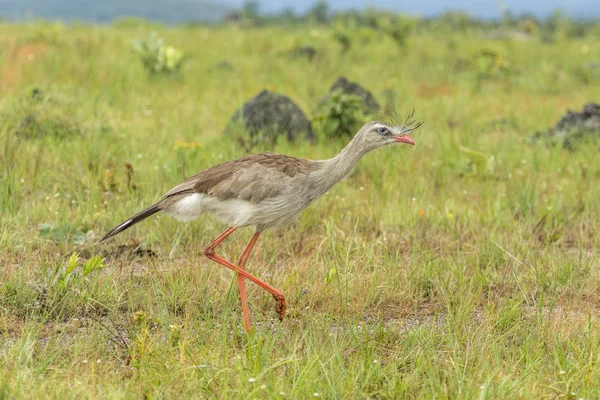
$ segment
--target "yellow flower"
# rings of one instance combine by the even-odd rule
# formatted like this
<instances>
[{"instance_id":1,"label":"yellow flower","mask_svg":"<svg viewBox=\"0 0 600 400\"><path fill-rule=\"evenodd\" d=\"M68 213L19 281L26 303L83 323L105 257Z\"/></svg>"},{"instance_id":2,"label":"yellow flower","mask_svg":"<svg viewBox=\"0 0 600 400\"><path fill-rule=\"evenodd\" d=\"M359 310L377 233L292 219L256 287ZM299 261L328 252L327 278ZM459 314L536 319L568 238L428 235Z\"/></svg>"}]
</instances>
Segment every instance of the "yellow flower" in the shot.
<instances>
[{"instance_id":1,"label":"yellow flower","mask_svg":"<svg viewBox=\"0 0 600 400\"><path fill-rule=\"evenodd\" d=\"M447 216L447 218L453 218L453 214L452 213L448 213Z\"/></svg>"},{"instance_id":2,"label":"yellow flower","mask_svg":"<svg viewBox=\"0 0 600 400\"><path fill-rule=\"evenodd\" d=\"M174 145L174 150L177 150L181 148L185 148L189 149L196 148L200 148L201 144L197 142L190 142L179 140L175 140Z\"/></svg>"}]
</instances>

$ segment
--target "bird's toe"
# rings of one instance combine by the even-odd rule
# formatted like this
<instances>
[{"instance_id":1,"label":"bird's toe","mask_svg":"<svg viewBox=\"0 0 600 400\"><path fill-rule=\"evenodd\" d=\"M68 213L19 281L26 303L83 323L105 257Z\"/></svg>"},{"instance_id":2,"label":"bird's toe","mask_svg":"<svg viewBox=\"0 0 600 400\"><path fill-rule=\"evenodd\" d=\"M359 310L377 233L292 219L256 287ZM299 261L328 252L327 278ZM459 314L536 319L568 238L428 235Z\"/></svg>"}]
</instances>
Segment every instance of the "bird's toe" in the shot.
<instances>
[{"instance_id":1,"label":"bird's toe","mask_svg":"<svg viewBox=\"0 0 600 400\"><path fill-rule=\"evenodd\" d=\"M274 296L276 301L275 310L278 315L280 322L284 319L287 307L287 303L285 297L281 296Z\"/></svg>"}]
</instances>

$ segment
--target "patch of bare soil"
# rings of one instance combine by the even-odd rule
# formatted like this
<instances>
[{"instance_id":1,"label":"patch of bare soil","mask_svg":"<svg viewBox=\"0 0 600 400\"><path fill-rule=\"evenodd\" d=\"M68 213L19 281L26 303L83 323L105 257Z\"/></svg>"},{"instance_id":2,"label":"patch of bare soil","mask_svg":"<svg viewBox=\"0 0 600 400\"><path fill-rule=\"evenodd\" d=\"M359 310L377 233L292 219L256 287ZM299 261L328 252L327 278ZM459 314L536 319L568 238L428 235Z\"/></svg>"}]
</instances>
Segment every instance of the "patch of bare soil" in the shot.
<instances>
[{"instance_id":1,"label":"patch of bare soil","mask_svg":"<svg viewBox=\"0 0 600 400\"><path fill-rule=\"evenodd\" d=\"M34 62L47 51L48 45L41 43L27 43L25 44L15 44L11 51L9 53L10 55L8 59L4 62L1 75L0 88L4 90L11 89L17 87L22 77L24 71L30 64Z\"/></svg>"}]
</instances>

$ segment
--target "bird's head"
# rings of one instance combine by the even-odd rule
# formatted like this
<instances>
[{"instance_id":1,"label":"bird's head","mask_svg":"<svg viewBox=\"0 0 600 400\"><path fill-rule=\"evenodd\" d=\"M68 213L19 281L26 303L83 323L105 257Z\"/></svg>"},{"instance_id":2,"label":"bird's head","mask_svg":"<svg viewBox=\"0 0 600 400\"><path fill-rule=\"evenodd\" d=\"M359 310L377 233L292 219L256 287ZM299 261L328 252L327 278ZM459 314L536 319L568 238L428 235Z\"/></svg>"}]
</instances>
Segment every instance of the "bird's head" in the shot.
<instances>
[{"instance_id":1,"label":"bird's head","mask_svg":"<svg viewBox=\"0 0 600 400\"><path fill-rule=\"evenodd\" d=\"M411 114L403 124L398 126L387 124L380 121L372 121L365 124L359 131L356 136L356 139L359 139L363 146L369 150L372 150L386 145L398 143L403 143L412 145L416 145L415 140L408 134L421 126L422 122L415 122L412 118L413 114Z\"/></svg>"}]
</instances>

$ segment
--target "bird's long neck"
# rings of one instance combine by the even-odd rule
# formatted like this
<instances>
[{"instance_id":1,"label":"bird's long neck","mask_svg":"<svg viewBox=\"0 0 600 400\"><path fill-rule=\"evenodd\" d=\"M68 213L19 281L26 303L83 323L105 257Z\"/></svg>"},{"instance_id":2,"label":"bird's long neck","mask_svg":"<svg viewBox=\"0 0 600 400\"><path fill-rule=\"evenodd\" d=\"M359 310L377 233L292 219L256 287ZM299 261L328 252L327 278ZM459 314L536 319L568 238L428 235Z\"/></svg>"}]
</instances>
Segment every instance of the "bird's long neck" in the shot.
<instances>
[{"instance_id":1,"label":"bird's long neck","mask_svg":"<svg viewBox=\"0 0 600 400\"><path fill-rule=\"evenodd\" d=\"M322 161L323 165L319 172L315 177L318 180L319 186L323 188L325 192L347 175L358 162L369 150L360 144L358 138L356 137L337 155L330 159Z\"/></svg>"}]
</instances>

